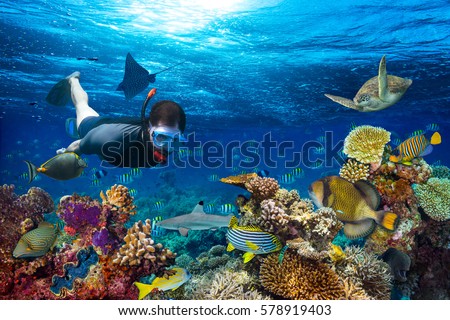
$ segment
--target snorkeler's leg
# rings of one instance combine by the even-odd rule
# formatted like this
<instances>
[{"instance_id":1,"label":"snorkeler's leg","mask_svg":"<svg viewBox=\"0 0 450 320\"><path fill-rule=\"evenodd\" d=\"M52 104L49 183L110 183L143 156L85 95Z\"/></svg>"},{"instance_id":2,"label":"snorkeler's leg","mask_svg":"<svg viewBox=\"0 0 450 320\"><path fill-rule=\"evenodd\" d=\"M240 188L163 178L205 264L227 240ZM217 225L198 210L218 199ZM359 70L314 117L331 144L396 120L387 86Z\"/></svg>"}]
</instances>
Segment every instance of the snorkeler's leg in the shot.
<instances>
[{"instance_id":1,"label":"snorkeler's leg","mask_svg":"<svg viewBox=\"0 0 450 320\"><path fill-rule=\"evenodd\" d=\"M86 117L90 117L92 116L97 117L100 115L88 105L88 95L81 86L79 80L79 73L78 75L71 77L68 79L71 89L71 95L72 101L76 109L77 122L77 129L81 123Z\"/></svg>"},{"instance_id":2,"label":"snorkeler's leg","mask_svg":"<svg viewBox=\"0 0 450 320\"><path fill-rule=\"evenodd\" d=\"M73 142L66 148L62 148L56 151L57 154L60 154L68 152L73 152L79 154L77 155L81 155L80 144L81 139L80 139Z\"/></svg>"}]
</instances>

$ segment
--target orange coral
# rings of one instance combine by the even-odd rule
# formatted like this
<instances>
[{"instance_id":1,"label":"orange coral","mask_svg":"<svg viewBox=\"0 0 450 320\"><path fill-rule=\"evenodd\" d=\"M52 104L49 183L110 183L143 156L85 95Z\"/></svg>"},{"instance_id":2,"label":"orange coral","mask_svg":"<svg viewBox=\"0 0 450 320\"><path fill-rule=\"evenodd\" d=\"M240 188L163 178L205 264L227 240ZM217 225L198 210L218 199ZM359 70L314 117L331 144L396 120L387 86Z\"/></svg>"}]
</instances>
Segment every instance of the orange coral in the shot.
<instances>
[{"instance_id":1,"label":"orange coral","mask_svg":"<svg viewBox=\"0 0 450 320\"><path fill-rule=\"evenodd\" d=\"M117 211L118 217L119 222L126 222L130 215L136 214L136 207L133 203L133 198L130 194L127 187L120 185L115 184L111 188L111 189L106 191L106 197L102 190L100 196L103 202L102 201L103 206L110 206L112 211Z\"/></svg>"},{"instance_id":2,"label":"orange coral","mask_svg":"<svg viewBox=\"0 0 450 320\"><path fill-rule=\"evenodd\" d=\"M234 176L230 176L225 178L221 178L220 181L224 183L232 185L246 189L246 188L245 184L250 180L255 178L259 176L255 173L251 173L247 174L243 174Z\"/></svg>"},{"instance_id":3,"label":"orange coral","mask_svg":"<svg viewBox=\"0 0 450 320\"><path fill-rule=\"evenodd\" d=\"M279 296L290 299L323 300L331 300L338 299L344 296L344 288L337 275L328 265L303 258L294 253L286 252L282 264L278 263L278 254L273 254L264 259L260 268L260 280L265 289Z\"/></svg>"}]
</instances>

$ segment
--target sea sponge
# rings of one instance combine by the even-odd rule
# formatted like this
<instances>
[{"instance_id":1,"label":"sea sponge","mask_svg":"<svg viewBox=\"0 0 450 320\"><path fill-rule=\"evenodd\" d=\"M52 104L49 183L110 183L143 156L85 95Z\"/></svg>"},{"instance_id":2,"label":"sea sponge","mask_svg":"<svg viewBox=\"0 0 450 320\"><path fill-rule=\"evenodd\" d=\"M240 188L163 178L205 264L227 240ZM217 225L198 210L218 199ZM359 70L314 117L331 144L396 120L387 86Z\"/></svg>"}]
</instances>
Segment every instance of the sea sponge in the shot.
<instances>
[{"instance_id":1,"label":"sea sponge","mask_svg":"<svg viewBox=\"0 0 450 320\"><path fill-rule=\"evenodd\" d=\"M356 160L349 158L347 162L342 166L339 172L340 177L341 177L353 183L359 180L367 180L367 179L369 175L369 169L370 169L369 165L361 163Z\"/></svg>"},{"instance_id":2,"label":"sea sponge","mask_svg":"<svg viewBox=\"0 0 450 320\"><path fill-rule=\"evenodd\" d=\"M279 185L277 181L273 178L261 177L258 176L254 178L249 180L245 183L245 188L251 193L253 198L260 202L267 199L273 198L279 189Z\"/></svg>"},{"instance_id":3,"label":"sea sponge","mask_svg":"<svg viewBox=\"0 0 450 320\"><path fill-rule=\"evenodd\" d=\"M381 162L385 146L390 140L390 132L380 127L375 127L367 125L359 126L352 130L347 136L344 141L344 147L343 151L348 157L353 158L364 164L378 164Z\"/></svg>"},{"instance_id":4,"label":"sea sponge","mask_svg":"<svg viewBox=\"0 0 450 320\"><path fill-rule=\"evenodd\" d=\"M427 215L434 220L439 221L444 221L450 219L450 179L431 178L424 184L414 184L413 189L416 196L419 204Z\"/></svg>"},{"instance_id":5,"label":"sea sponge","mask_svg":"<svg viewBox=\"0 0 450 320\"><path fill-rule=\"evenodd\" d=\"M261 202L261 215L257 219L257 224L265 231L276 234L282 230L286 228L289 221L289 217L286 213L282 205L276 201L272 199L268 199Z\"/></svg>"},{"instance_id":6,"label":"sea sponge","mask_svg":"<svg viewBox=\"0 0 450 320\"><path fill-rule=\"evenodd\" d=\"M272 254L264 259L260 267L260 279L262 284L265 289L281 297L290 299L319 300L331 300L338 299L344 296L344 289L336 273L326 264L306 259L294 253L286 251L281 265L278 260L278 254Z\"/></svg>"},{"instance_id":7,"label":"sea sponge","mask_svg":"<svg viewBox=\"0 0 450 320\"><path fill-rule=\"evenodd\" d=\"M140 221L136 222L127 232L127 234L124 239L125 243L119 250L113 263L121 265L134 266L138 266L145 261L150 261L151 264L156 266L161 265L166 265L170 261L174 260L176 256L176 253L172 253L169 249L163 247L163 245L159 243L155 245L154 241L151 237L151 220L145 220L145 224Z\"/></svg>"}]
</instances>

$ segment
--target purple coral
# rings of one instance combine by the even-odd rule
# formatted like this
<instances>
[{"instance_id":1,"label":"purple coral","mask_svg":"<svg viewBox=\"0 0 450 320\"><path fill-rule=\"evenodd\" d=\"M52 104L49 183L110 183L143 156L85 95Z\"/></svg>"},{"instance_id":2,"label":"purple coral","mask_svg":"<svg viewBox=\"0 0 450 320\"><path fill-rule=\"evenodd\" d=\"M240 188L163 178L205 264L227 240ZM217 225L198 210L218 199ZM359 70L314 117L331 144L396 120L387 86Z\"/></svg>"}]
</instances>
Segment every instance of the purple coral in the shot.
<instances>
[{"instance_id":1,"label":"purple coral","mask_svg":"<svg viewBox=\"0 0 450 320\"><path fill-rule=\"evenodd\" d=\"M102 228L101 230L97 231L94 232L92 240L93 245L101 248L103 254L107 254L118 247L119 243L119 242L115 236L109 232L106 228Z\"/></svg>"},{"instance_id":2,"label":"purple coral","mask_svg":"<svg viewBox=\"0 0 450 320\"><path fill-rule=\"evenodd\" d=\"M95 227L99 224L99 219L101 212L101 208L97 206L91 206L87 207L83 204L68 204L64 210L61 214L62 218L68 226L73 228L78 231L78 230L87 225Z\"/></svg>"}]
</instances>

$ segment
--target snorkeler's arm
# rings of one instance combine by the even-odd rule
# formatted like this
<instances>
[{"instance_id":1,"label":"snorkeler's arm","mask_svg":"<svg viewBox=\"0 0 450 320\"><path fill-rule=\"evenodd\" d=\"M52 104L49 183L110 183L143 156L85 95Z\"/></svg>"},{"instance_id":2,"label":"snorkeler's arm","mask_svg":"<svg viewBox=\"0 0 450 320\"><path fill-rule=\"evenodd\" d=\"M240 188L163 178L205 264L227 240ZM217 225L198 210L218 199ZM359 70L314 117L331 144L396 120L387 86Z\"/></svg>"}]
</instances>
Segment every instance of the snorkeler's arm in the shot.
<instances>
[{"instance_id":1,"label":"snorkeler's arm","mask_svg":"<svg viewBox=\"0 0 450 320\"><path fill-rule=\"evenodd\" d=\"M57 154L68 152L73 152L79 155L83 154L82 153L80 149L80 143L81 139L80 139L73 142L66 148L64 148L57 150Z\"/></svg>"}]
</instances>

